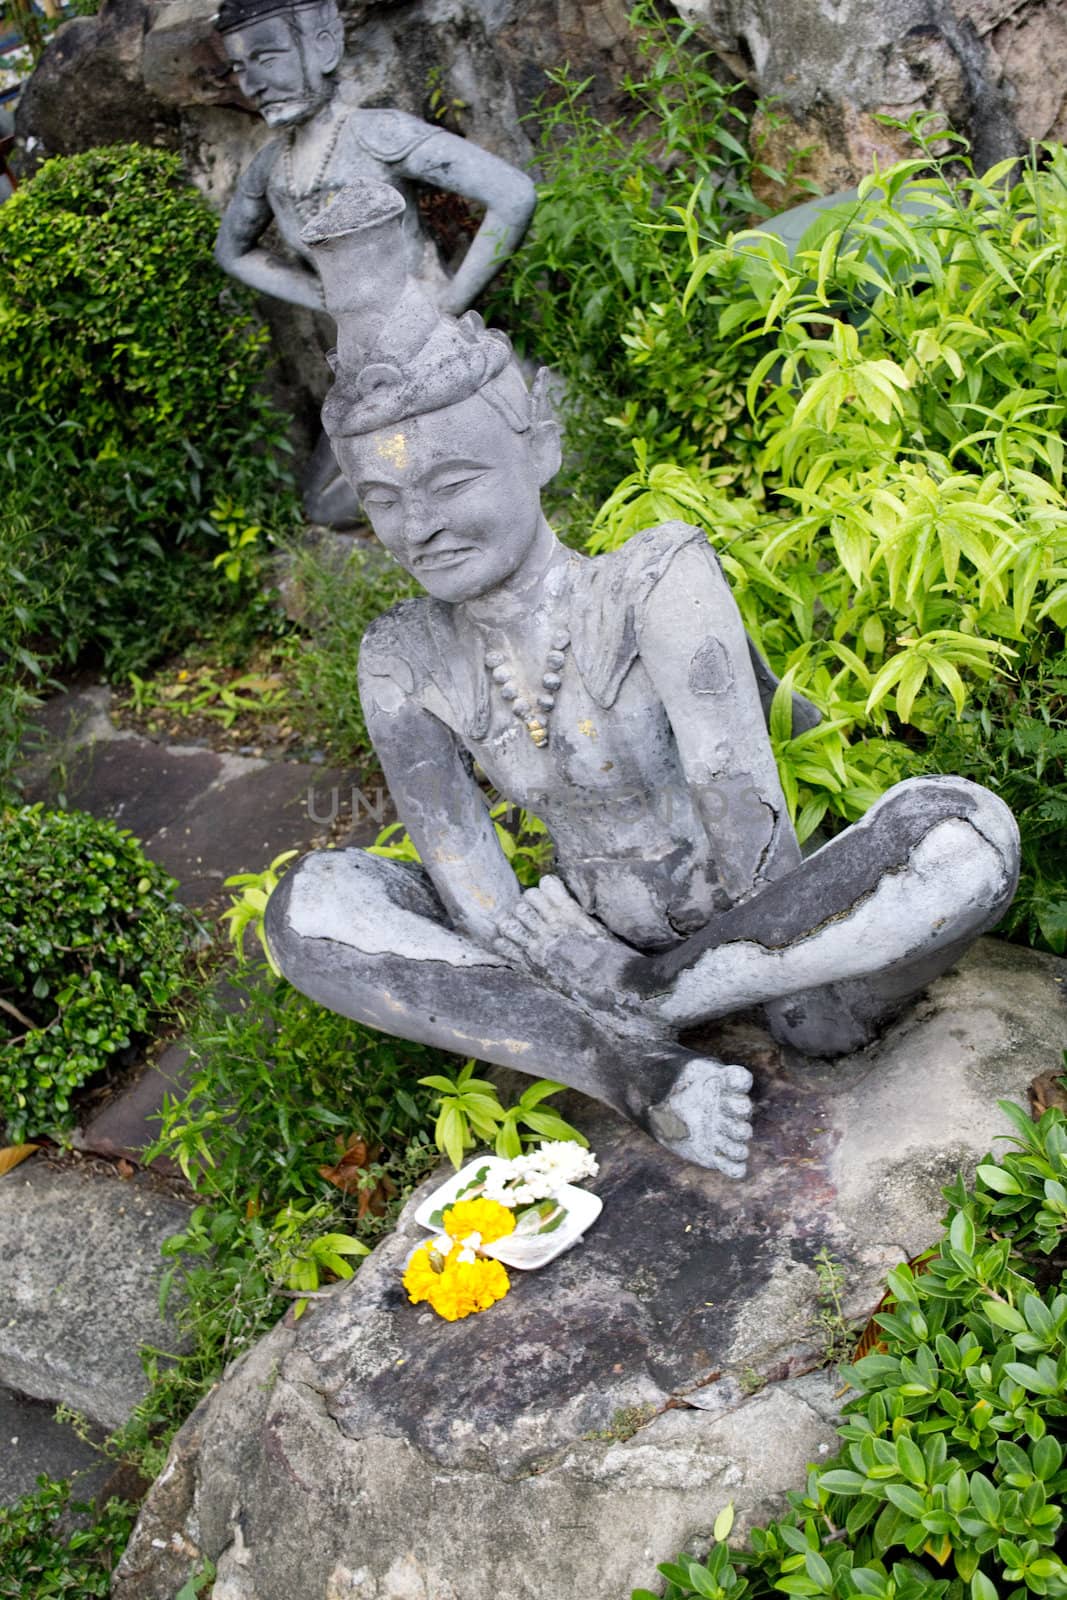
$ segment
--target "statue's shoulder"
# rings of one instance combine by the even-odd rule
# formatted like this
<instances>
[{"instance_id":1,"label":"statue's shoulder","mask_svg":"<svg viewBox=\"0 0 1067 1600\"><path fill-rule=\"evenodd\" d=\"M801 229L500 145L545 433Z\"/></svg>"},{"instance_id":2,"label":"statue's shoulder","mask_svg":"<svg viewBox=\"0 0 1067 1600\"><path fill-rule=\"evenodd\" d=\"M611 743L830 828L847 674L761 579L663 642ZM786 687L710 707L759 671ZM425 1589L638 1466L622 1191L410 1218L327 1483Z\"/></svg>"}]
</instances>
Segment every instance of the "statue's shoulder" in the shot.
<instances>
[{"instance_id":1,"label":"statue's shoulder","mask_svg":"<svg viewBox=\"0 0 1067 1600\"><path fill-rule=\"evenodd\" d=\"M393 675L396 663L405 661L414 653L422 655L431 638L427 599L419 597L399 602L370 622L362 635L359 652L360 670L375 675ZM411 680L409 671L400 675Z\"/></svg>"},{"instance_id":2,"label":"statue's shoulder","mask_svg":"<svg viewBox=\"0 0 1067 1600\"><path fill-rule=\"evenodd\" d=\"M436 131L433 127L411 114L395 109L354 109L349 114L347 121L347 136L355 140L365 151L384 163L393 164L405 158Z\"/></svg>"},{"instance_id":3,"label":"statue's shoulder","mask_svg":"<svg viewBox=\"0 0 1067 1600\"><path fill-rule=\"evenodd\" d=\"M586 566L587 580L593 588L614 594L622 605L632 605L641 594L647 594L663 576L681 551L693 547L707 555L707 559L714 564L716 559L704 532L697 527L678 521L669 521L638 532L618 549L593 558Z\"/></svg>"},{"instance_id":4,"label":"statue's shoulder","mask_svg":"<svg viewBox=\"0 0 1067 1600\"><path fill-rule=\"evenodd\" d=\"M266 193L271 175L284 146L284 139L276 138L270 140L260 148L238 178L238 188L247 195L260 199Z\"/></svg>"},{"instance_id":5,"label":"statue's shoulder","mask_svg":"<svg viewBox=\"0 0 1067 1600\"><path fill-rule=\"evenodd\" d=\"M576 574L574 614L582 619L580 627L572 629L572 647L582 677L599 705L611 706L623 681L638 654L644 609L649 597L681 551L693 548L714 566L716 558L702 530L675 520L639 532L618 549L582 562Z\"/></svg>"},{"instance_id":6,"label":"statue's shoulder","mask_svg":"<svg viewBox=\"0 0 1067 1600\"><path fill-rule=\"evenodd\" d=\"M359 653L359 672L361 681L388 678L407 694L416 695L440 676L441 644L434 614L438 607L426 596L400 602L371 622L362 635Z\"/></svg>"}]
</instances>

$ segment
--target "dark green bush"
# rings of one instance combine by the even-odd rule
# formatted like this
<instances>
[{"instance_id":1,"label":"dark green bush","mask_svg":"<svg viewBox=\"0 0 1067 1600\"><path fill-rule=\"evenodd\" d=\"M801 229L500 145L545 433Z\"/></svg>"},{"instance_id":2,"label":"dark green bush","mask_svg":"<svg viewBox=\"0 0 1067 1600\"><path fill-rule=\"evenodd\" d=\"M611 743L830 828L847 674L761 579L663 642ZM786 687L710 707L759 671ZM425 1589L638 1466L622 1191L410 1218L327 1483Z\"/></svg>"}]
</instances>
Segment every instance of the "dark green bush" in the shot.
<instances>
[{"instance_id":1,"label":"dark green bush","mask_svg":"<svg viewBox=\"0 0 1067 1600\"><path fill-rule=\"evenodd\" d=\"M944 1192L951 1205L944 1235L927 1260L891 1273L892 1308L877 1317L885 1346L844 1371L860 1394L846 1406L841 1453L827 1465L810 1469L804 1490L791 1494L791 1515L752 1534L750 1547L736 1553L717 1542L706 1563L683 1556L659 1569L668 1580L665 1600L754 1600L779 1593L838 1600L864 1594L882 1600L1020 1600L1067 1595L1067 1567L1057 1553L1067 1492L1067 1118L1050 1109L1035 1126L1015 1104L1001 1102L1015 1129L1013 1151L979 1166L973 1190L959 1180ZM636 1590L632 1600L652 1600L648 1590Z\"/></svg>"},{"instance_id":2,"label":"dark green bush","mask_svg":"<svg viewBox=\"0 0 1067 1600\"><path fill-rule=\"evenodd\" d=\"M251 591L212 567L235 523L260 524L269 532L291 521L283 418L265 395L267 334L251 317L251 298L219 274L211 255L216 223L203 200L181 180L178 156L136 146L118 146L49 161L0 211L0 404L6 421L0 455L0 527L21 521L37 544L37 558L26 577L42 631L68 661L92 646L112 674L143 666L193 635L211 613L246 602ZM6 534L0 583L8 584ZM65 572L62 586L49 582L57 565Z\"/></svg>"},{"instance_id":3,"label":"dark green bush","mask_svg":"<svg viewBox=\"0 0 1067 1600\"><path fill-rule=\"evenodd\" d=\"M69 1124L70 1093L152 1027L181 985L188 930L186 914L172 902L174 881L144 855L135 838L110 823L76 812L51 812L38 805L0 813L0 1118L11 1142Z\"/></svg>"},{"instance_id":4,"label":"dark green bush","mask_svg":"<svg viewBox=\"0 0 1067 1600\"><path fill-rule=\"evenodd\" d=\"M50 1479L41 1475L36 1489L11 1506L0 1506L0 1600L105 1600L110 1592L110 1576L128 1541L136 1516L136 1507L114 1499L95 1512L92 1527L72 1526L72 1513L90 1514L94 1508L71 1499L70 1481Z\"/></svg>"}]
</instances>

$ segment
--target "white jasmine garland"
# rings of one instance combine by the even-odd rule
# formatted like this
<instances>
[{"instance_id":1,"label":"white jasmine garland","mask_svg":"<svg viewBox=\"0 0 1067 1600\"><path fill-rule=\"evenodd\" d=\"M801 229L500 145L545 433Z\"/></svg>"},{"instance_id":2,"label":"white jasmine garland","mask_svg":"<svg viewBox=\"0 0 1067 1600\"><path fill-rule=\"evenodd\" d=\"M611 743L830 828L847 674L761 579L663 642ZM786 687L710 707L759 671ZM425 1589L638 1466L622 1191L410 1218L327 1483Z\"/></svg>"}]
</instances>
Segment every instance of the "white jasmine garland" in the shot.
<instances>
[{"instance_id":1,"label":"white jasmine garland","mask_svg":"<svg viewBox=\"0 0 1067 1600\"><path fill-rule=\"evenodd\" d=\"M510 1207L532 1204L540 1200L557 1198L563 1187L596 1175L598 1164L594 1155L573 1141L549 1141L508 1161L506 1165L495 1169L487 1178L483 1192L485 1197Z\"/></svg>"}]
</instances>

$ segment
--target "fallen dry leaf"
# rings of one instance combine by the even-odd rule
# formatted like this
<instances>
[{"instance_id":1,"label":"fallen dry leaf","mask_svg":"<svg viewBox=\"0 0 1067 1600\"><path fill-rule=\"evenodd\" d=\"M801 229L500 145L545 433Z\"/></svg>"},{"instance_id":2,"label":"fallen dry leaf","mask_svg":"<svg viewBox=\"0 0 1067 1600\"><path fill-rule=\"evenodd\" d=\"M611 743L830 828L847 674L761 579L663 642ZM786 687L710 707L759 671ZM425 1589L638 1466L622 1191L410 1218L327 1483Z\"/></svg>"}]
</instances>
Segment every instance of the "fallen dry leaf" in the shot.
<instances>
[{"instance_id":1,"label":"fallen dry leaf","mask_svg":"<svg viewBox=\"0 0 1067 1600\"><path fill-rule=\"evenodd\" d=\"M34 1143L24 1143L17 1145L0 1148L0 1177L12 1170L41 1147Z\"/></svg>"},{"instance_id":2,"label":"fallen dry leaf","mask_svg":"<svg viewBox=\"0 0 1067 1600\"><path fill-rule=\"evenodd\" d=\"M885 1342L883 1330L879 1327L875 1319L880 1313L894 1311L897 1302L891 1290L887 1289L862 1332L852 1353L851 1360L855 1362L874 1352L885 1353L888 1348ZM910 1259L907 1264L916 1277L928 1270L934 1258L935 1252L929 1249Z\"/></svg>"},{"instance_id":3,"label":"fallen dry leaf","mask_svg":"<svg viewBox=\"0 0 1067 1600\"><path fill-rule=\"evenodd\" d=\"M1032 1119L1038 1121L1045 1111L1054 1107L1067 1112L1067 1076L1062 1072L1052 1071L1038 1075L1031 1083L1028 1090Z\"/></svg>"},{"instance_id":4,"label":"fallen dry leaf","mask_svg":"<svg viewBox=\"0 0 1067 1600\"><path fill-rule=\"evenodd\" d=\"M357 1196L357 1218L362 1219L368 1214L379 1216L384 1214L389 1200L396 1192L395 1184L386 1176L381 1177L376 1184L368 1185L363 1180L367 1171L381 1153L381 1145L368 1146L361 1136L353 1134L347 1142L339 1136L336 1142L341 1157L333 1167L323 1166L318 1169L321 1176L346 1194Z\"/></svg>"}]
</instances>

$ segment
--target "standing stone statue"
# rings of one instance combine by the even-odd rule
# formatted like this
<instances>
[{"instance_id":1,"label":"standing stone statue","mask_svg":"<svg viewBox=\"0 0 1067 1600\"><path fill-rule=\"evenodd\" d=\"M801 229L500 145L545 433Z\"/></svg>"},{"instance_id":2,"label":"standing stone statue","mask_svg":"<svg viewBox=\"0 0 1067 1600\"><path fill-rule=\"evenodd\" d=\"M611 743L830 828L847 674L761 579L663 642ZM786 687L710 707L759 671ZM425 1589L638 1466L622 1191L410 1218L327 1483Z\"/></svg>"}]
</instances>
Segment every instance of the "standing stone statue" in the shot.
<instances>
[{"instance_id":1,"label":"standing stone statue","mask_svg":"<svg viewBox=\"0 0 1067 1600\"><path fill-rule=\"evenodd\" d=\"M216 22L241 90L280 137L263 146L243 174L221 221L215 255L224 271L258 290L315 311L324 305L312 258L301 240L301 229L330 193L359 179L378 179L396 188L409 202L393 272L421 279L441 310L458 315L466 310L522 239L536 204L535 186L524 173L465 139L396 109L362 109L347 103L336 76L344 48L342 21L334 0L223 0ZM432 242L423 232L413 194L416 182L453 192L486 207L485 216L454 276L447 278ZM312 520L336 524L353 521L358 506L338 470L327 439L322 438L313 456L304 485L305 507ZM263 247L260 240L272 222L296 258L292 262Z\"/></svg>"},{"instance_id":2,"label":"standing stone statue","mask_svg":"<svg viewBox=\"0 0 1067 1600\"><path fill-rule=\"evenodd\" d=\"M857 823L803 860L776 771L766 720L774 677L748 641L727 582L703 532L674 522L644 531L618 551L591 559L561 545L541 512L540 491L560 466L559 438L539 380L528 393L505 337L468 315L443 318L418 287L388 274L403 226L400 196L368 184L339 196L303 232L339 328L335 383L323 409L325 428L381 542L428 593L381 616L363 636L358 679L366 721L398 811L422 857L418 868L353 849L312 853L293 869L268 901L265 932L278 965L298 988L332 1009L396 1035L569 1083L617 1108L682 1157L741 1177L750 1136L749 1072L684 1048L680 1030L761 1003L777 1038L819 1057L857 1048L1007 909L1018 877L1018 831L1008 808L990 792L958 777L911 779L894 787ZM557 871L524 893L501 849L473 765L507 798L542 817L556 847ZM814 708L798 701L794 718L810 720Z\"/></svg>"}]
</instances>

